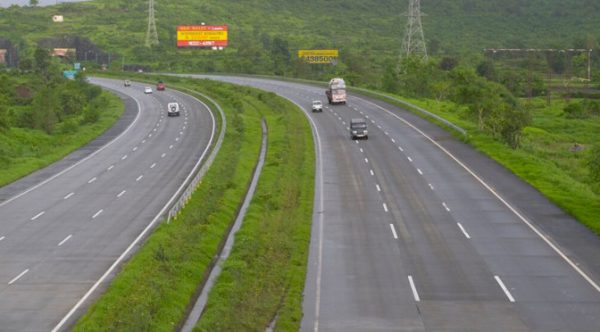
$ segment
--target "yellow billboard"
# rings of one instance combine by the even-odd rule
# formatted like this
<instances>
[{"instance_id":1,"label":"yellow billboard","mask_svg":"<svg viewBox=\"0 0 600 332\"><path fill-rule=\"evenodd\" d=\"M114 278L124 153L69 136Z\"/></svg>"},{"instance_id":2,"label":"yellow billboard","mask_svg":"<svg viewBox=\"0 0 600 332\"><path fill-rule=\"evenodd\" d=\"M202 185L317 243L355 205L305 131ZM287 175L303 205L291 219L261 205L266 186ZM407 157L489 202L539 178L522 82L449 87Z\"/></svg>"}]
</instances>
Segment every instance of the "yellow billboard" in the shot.
<instances>
[{"instance_id":1,"label":"yellow billboard","mask_svg":"<svg viewBox=\"0 0 600 332\"><path fill-rule=\"evenodd\" d=\"M228 45L228 25L213 26L203 25L199 26L177 26L177 47L206 47L219 46L223 47Z\"/></svg>"},{"instance_id":2,"label":"yellow billboard","mask_svg":"<svg viewBox=\"0 0 600 332\"><path fill-rule=\"evenodd\" d=\"M328 49L330 50L298 50L298 57L308 63L315 64L330 64L335 62L339 56L339 50Z\"/></svg>"}]
</instances>

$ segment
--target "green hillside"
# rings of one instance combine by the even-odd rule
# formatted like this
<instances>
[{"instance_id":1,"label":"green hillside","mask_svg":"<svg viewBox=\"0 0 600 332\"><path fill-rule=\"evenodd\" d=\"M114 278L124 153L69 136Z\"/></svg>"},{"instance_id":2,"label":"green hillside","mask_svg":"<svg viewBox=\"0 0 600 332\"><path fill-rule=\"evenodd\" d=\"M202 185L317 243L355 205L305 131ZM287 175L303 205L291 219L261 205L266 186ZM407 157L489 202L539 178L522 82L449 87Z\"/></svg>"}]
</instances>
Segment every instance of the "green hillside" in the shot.
<instances>
[{"instance_id":1,"label":"green hillside","mask_svg":"<svg viewBox=\"0 0 600 332\"><path fill-rule=\"evenodd\" d=\"M397 60L406 19L402 14L408 6L408 1L382 0L307 0L303 1L281 0L229 0L215 1L181 0L173 2L157 1L156 14L160 45L152 50L144 46L147 27L147 0L105 0L86 3L69 3L47 8L15 7L0 10L0 38L9 39L23 55L32 52L32 45L47 37L77 36L90 39L99 49L87 45L78 52L78 60L97 60L119 68L124 64L148 64L158 70L239 72L311 77L327 77L333 73L346 74L352 71L351 81L379 87L381 74L386 65ZM449 55L472 59L481 56L483 47L571 47L596 46L596 39L600 39L600 2L591 0L571 0L567 3L557 0L511 1L491 0L462 0L458 1L424 0L421 8L426 14L423 23L430 53L435 56ZM228 24L230 28L230 47L223 51L176 49L175 44L175 27L179 24ZM339 66L308 66L299 62L296 57L297 49L336 48L342 50ZM51 17L56 14L64 15L65 23L52 23ZM598 51L595 59L600 59Z\"/></svg>"}]
</instances>

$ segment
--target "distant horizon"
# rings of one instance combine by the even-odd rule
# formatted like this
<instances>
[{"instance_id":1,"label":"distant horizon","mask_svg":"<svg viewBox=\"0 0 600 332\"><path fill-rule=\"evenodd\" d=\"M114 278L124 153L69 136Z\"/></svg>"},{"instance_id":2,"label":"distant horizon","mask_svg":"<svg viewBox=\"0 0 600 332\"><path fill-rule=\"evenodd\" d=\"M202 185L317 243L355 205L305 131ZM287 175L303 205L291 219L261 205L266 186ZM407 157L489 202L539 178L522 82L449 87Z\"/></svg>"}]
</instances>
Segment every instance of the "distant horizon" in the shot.
<instances>
[{"instance_id":1,"label":"distant horizon","mask_svg":"<svg viewBox=\"0 0 600 332\"><path fill-rule=\"evenodd\" d=\"M0 7L5 8L6 8L12 5L25 6L29 5L30 0L0 0ZM77 2L90 1L88 0L39 0L39 5L37 6L48 6L55 5L60 3L69 2Z\"/></svg>"}]
</instances>

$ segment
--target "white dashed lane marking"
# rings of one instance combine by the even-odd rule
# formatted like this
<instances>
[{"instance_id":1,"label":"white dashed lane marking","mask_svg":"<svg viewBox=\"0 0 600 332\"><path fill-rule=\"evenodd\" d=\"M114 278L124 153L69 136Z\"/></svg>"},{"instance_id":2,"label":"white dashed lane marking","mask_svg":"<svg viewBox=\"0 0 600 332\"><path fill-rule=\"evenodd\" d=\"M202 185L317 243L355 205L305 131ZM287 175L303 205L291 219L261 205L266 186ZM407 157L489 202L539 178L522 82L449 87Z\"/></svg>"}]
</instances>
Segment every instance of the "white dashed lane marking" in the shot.
<instances>
[{"instance_id":1,"label":"white dashed lane marking","mask_svg":"<svg viewBox=\"0 0 600 332\"><path fill-rule=\"evenodd\" d=\"M58 246L61 246L66 242L72 237L72 235L68 235L67 237L58 244Z\"/></svg>"},{"instance_id":2,"label":"white dashed lane marking","mask_svg":"<svg viewBox=\"0 0 600 332\"><path fill-rule=\"evenodd\" d=\"M99 215L103 213L103 210L101 209L95 213L92 217L92 219L94 219L98 217Z\"/></svg>"},{"instance_id":3,"label":"white dashed lane marking","mask_svg":"<svg viewBox=\"0 0 600 332\"><path fill-rule=\"evenodd\" d=\"M27 273L29 272L29 269L27 269L22 272L16 277L11 280L8 284L10 285L14 283L22 277Z\"/></svg>"},{"instance_id":4,"label":"white dashed lane marking","mask_svg":"<svg viewBox=\"0 0 600 332\"><path fill-rule=\"evenodd\" d=\"M29 220L34 221L36 220L45 214L45 211L43 211L34 216Z\"/></svg>"},{"instance_id":5,"label":"white dashed lane marking","mask_svg":"<svg viewBox=\"0 0 600 332\"><path fill-rule=\"evenodd\" d=\"M469 234L467 233L465 229L461 223L457 223L458 226L468 240L469 239L471 238Z\"/></svg>"}]
</instances>

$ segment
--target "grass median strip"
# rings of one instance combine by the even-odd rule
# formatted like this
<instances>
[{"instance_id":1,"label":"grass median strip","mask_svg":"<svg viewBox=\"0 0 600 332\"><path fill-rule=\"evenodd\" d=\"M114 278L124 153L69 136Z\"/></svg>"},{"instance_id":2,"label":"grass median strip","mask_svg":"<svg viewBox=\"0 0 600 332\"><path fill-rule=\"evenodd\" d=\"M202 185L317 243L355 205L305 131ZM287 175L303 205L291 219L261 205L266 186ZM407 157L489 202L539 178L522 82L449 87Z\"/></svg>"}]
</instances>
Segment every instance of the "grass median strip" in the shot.
<instances>
[{"instance_id":1,"label":"grass median strip","mask_svg":"<svg viewBox=\"0 0 600 332\"><path fill-rule=\"evenodd\" d=\"M268 153L258 187L243 224L237 234L233 250L211 292L206 308L194 331L254 331L263 330L276 318L276 330L299 330L302 313L302 293L304 286L311 227L314 186L314 148L310 128L306 119L296 106L270 93L262 93L258 98L270 107L261 109L269 127Z\"/></svg>"}]
</instances>

